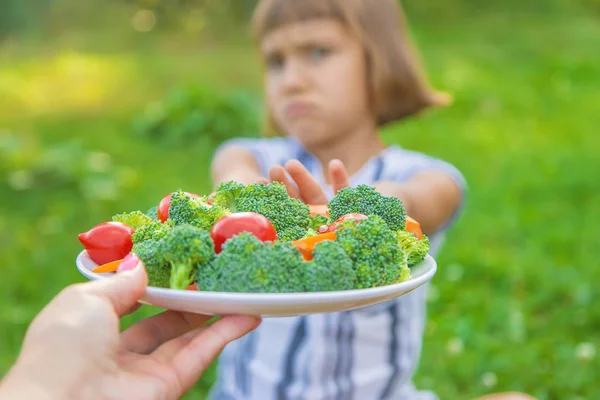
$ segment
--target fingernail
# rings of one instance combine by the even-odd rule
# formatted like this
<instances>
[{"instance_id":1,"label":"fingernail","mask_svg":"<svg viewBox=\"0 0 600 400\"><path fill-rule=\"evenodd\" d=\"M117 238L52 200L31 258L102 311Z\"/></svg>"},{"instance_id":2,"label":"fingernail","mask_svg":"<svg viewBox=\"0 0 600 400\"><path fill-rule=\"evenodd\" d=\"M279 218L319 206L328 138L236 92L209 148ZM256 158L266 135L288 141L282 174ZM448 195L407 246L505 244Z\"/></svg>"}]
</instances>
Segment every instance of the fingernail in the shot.
<instances>
[{"instance_id":1,"label":"fingernail","mask_svg":"<svg viewBox=\"0 0 600 400\"><path fill-rule=\"evenodd\" d=\"M123 272L135 269L137 265L139 265L140 261L139 257L134 253L129 253L123 260L120 264L117 270L117 273Z\"/></svg>"}]
</instances>

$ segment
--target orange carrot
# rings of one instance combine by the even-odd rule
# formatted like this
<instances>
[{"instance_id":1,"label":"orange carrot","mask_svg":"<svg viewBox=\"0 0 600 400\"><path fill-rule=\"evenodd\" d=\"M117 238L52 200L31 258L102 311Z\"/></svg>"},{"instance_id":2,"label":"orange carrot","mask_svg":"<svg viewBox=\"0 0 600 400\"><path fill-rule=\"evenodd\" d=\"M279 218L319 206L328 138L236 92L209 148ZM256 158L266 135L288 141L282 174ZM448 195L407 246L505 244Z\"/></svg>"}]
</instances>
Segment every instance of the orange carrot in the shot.
<instances>
[{"instance_id":1,"label":"orange carrot","mask_svg":"<svg viewBox=\"0 0 600 400\"><path fill-rule=\"evenodd\" d=\"M421 240L423 239L423 235L419 222L408 216L406 218L406 231L409 232L413 233L417 239Z\"/></svg>"},{"instance_id":2,"label":"orange carrot","mask_svg":"<svg viewBox=\"0 0 600 400\"><path fill-rule=\"evenodd\" d=\"M118 259L120 260L113 261L99 266L92 270L92 272L97 273L116 272L122 260L123 259Z\"/></svg>"},{"instance_id":3,"label":"orange carrot","mask_svg":"<svg viewBox=\"0 0 600 400\"><path fill-rule=\"evenodd\" d=\"M329 210L327 206L328 205L309 205L310 213L311 216L322 215L326 217L329 217Z\"/></svg>"},{"instance_id":4,"label":"orange carrot","mask_svg":"<svg viewBox=\"0 0 600 400\"><path fill-rule=\"evenodd\" d=\"M198 289L198 284L195 283L190 285L185 289L188 290L197 291Z\"/></svg>"},{"instance_id":5,"label":"orange carrot","mask_svg":"<svg viewBox=\"0 0 600 400\"><path fill-rule=\"evenodd\" d=\"M313 256L313 252L315 247L317 243L327 240L336 240L336 232L330 232L326 233L317 235L302 239L292 242L292 244L298 248L302 255L304 260L308 261L312 260Z\"/></svg>"}]
</instances>

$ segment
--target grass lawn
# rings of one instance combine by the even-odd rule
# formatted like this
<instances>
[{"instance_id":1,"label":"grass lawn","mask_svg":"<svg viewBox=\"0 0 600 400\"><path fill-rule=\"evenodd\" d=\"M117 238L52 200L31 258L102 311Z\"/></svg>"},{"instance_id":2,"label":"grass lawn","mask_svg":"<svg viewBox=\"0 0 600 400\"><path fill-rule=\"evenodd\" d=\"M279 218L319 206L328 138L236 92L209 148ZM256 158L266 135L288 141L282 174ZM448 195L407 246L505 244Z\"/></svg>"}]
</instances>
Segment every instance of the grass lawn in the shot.
<instances>
[{"instance_id":1,"label":"grass lawn","mask_svg":"<svg viewBox=\"0 0 600 400\"><path fill-rule=\"evenodd\" d=\"M597 129L600 101L600 27L596 18L575 11L561 14L500 15L439 25L415 26L415 32L435 85L454 94L454 106L384 130L386 141L435 155L454 163L465 174L470 186L465 213L448 237L431 290L429 316L421 364L415 379L418 386L436 390L443 399L457 400L496 391L521 390L545 399L598 399L600 305L595 300L598 294L600 243L597 234L600 223L599 137ZM0 159L0 252L3 274L0 284L0 374L6 372L16 356L27 325L43 306L67 284L84 280L75 270L74 259L80 247L75 235L121 211L148 208L156 204L163 195L179 187L196 192L207 192L211 186L207 169L216 143L202 139L192 145L165 147L154 141L134 136L131 121L153 101L161 99L174 84L207 83L222 93L241 88L259 94L261 73L251 48L245 45L203 48L194 46L167 49L167 40L133 51L108 51L104 49L6 45L0 48L0 138L0 146L12 159ZM50 164L64 162L65 176L32 179L27 168L44 153ZM211 371L186 398L203 398L214 377ZM158 310L148 308L124 320L127 325ZM12 145L6 132L20 140L21 146ZM53 157L46 154L59 146L64 150ZM64 149L66 141L75 147Z\"/></svg>"}]
</instances>

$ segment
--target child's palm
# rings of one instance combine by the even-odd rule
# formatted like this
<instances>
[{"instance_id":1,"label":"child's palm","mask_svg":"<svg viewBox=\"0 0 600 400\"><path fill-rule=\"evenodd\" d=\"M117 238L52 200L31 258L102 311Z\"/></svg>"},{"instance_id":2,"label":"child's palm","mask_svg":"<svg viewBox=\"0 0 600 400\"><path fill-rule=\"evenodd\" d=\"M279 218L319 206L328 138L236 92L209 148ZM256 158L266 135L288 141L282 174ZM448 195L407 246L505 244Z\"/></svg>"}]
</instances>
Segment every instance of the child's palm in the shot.
<instances>
[{"instance_id":1,"label":"child's palm","mask_svg":"<svg viewBox=\"0 0 600 400\"><path fill-rule=\"evenodd\" d=\"M269 172L269 179L273 182L280 182L285 184L290 196L302 200L304 203L317 205L329 203L327 197L322 187L306 168L298 160L291 160L286 163L285 167L277 166L272 167ZM332 160L329 164L329 175L334 194L341 189L349 186L349 180L347 172L342 162L338 160ZM286 171L292 179L292 183L287 176Z\"/></svg>"}]
</instances>

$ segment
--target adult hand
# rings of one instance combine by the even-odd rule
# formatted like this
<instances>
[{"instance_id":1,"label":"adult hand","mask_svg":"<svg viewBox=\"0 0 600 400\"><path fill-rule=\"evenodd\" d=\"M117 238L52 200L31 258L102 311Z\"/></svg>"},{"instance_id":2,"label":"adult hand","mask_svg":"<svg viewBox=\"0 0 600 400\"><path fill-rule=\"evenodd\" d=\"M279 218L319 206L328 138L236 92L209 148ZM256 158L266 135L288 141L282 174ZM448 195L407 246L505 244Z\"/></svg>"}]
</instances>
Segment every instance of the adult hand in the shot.
<instances>
[{"instance_id":1,"label":"adult hand","mask_svg":"<svg viewBox=\"0 0 600 400\"><path fill-rule=\"evenodd\" d=\"M133 254L124 261L134 268L110 278L70 286L57 295L32 322L25 337L19 358L0 386L0 398L21 399L98 399L178 399L195 384L205 370L227 344L256 328L260 322L260 318L245 316L226 316L208 326L203 326L211 317L196 314L167 311L141 321L120 333L119 319L137 304L147 285L147 275L141 261Z\"/></svg>"}]
</instances>

